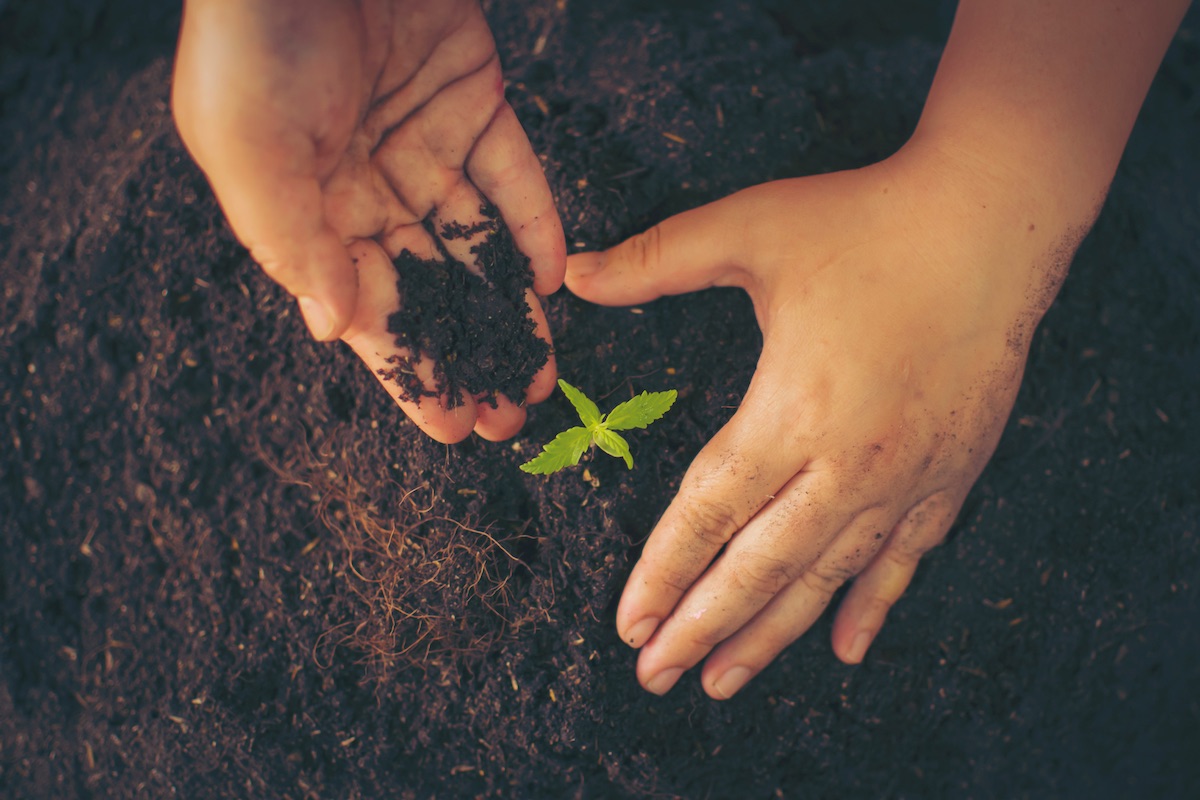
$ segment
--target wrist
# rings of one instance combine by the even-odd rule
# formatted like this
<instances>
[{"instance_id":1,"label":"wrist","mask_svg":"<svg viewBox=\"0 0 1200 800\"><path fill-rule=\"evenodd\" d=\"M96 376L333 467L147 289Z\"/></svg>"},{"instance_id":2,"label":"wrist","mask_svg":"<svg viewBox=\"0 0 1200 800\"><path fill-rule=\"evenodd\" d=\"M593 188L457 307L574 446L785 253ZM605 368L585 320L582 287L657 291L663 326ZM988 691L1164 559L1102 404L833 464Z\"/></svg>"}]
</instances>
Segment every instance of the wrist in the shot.
<instances>
[{"instance_id":1,"label":"wrist","mask_svg":"<svg viewBox=\"0 0 1200 800\"><path fill-rule=\"evenodd\" d=\"M979 139L950 132L919 129L900 150L883 163L889 180L903 186L902 195L965 231L973 231L980 241L1008 241L1014 255L1038 250L1070 232L1090 227L1108 186L1100 181L1069 180L1066 175L1013 156L1012 149L1003 153L980 143Z\"/></svg>"},{"instance_id":2,"label":"wrist","mask_svg":"<svg viewBox=\"0 0 1200 800\"><path fill-rule=\"evenodd\" d=\"M944 285L957 284L963 288L962 297L977 298L973 313L985 329L1010 330L1019 319L1027 332L1039 321L1057 294L1076 250L1094 220L1102 195L1093 196L1087 204L1076 203L1072 192L1064 192L1030 170L981 150L972 142L919 130L897 154L871 169L879 169L883 187L892 195L891 208L908 209L903 215L911 228L926 230L926 241L934 241L939 255L928 262Z\"/></svg>"},{"instance_id":3,"label":"wrist","mask_svg":"<svg viewBox=\"0 0 1200 800\"><path fill-rule=\"evenodd\" d=\"M961 0L913 141L927 143L1009 186L1003 190L1035 210L1039 219L1063 234L1090 226L1114 175L1136 116L1162 57L1188 5L1188 0L1162 0L1132 4L1109 0L1017 0L1001 3L984 0Z\"/></svg>"},{"instance_id":4,"label":"wrist","mask_svg":"<svg viewBox=\"0 0 1200 800\"><path fill-rule=\"evenodd\" d=\"M936 117L930 121L924 117L905 148L928 154L942 163L947 171L963 176L975 186L981 203L990 201L1026 218L1027 227L1053 237L1064 236L1074 231L1090 229L1108 192L1119 158L1119 151L1099 153L1089 151L1086 144L1067 133L1042 130L1034 119L1005 125L999 119L973 118L958 120Z\"/></svg>"}]
</instances>

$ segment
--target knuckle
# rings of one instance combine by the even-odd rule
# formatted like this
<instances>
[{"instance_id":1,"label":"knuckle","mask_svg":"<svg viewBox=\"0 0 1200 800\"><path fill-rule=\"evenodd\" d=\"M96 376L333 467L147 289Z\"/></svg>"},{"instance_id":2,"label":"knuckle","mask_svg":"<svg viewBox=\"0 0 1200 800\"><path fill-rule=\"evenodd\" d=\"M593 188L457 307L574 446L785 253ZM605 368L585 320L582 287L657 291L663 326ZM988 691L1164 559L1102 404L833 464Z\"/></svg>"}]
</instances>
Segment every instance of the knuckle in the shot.
<instances>
[{"instance_id":1,"label":"knuckle","mask_svg":"<svg viewBox=\"0 0 1200 800\"><path fill-rule=\"evenodd\" d=\"M852 577L856 574L852 566L848 564L825 564L817 563L801 575L800 580L815 594L824 598L828 598Z\"/></svg>"},{"instance_id":2,"label":"knuckle","mask_svg":"<svg viewBox=\"0 0 1200 800\"><path fill-rule=\"evenodd\" d=\"M896 546L887 549L882 555L895 571L906 572L914 569L921 556L919 554L909 551L908 547Z\"/></svg>"},{"instance_id":3,"label":"knuckle","mask_svg":"<svg viewBox=\"0 0 1200 800\"><path fill-rule=\"evenodd\" d=\"M276 252L259 247L251 248L251 256L260 266L266 275L279 284L288 289L290 283L294 282L296 271L289 263Z\"/></svg>"},{"instance_id":4,"label":"knuckle","mask_svg":"<svg viewBox=\"0 0 1200 800\"><path fill-rule=\"evenodd\" d=\"M733 509L728 504L718 501L687 503L680 507L680 528L706 549L714 550L724 546L732 537L733 532L739 527L737 517Z\"/></svg>"},{"instance_id":5,"label":"knuckle","mask_svg":"<svg viewBox=\"0 0 1200 800\"><path fill-rule=\"evenodd\" d=\"M692 646L707 653L723 642L726 637L716 630L705 630L695 633L690 636L688 640Z\"/></svg>"},{"instance_id":6,"label":"knuckle","mask_svg":"<svg viewBox=\"0 0 1200 800\"><path fill-rule=\"evenodd\" d=\"M668 567L660 569L657 576L657 583L675 591L682 595L691 587L695 580L695 576L681 570Z\"/></svg>"},{"instance_id":7,"label":"knuckle","mask_svg":"<svg viewBox=\"0 0 1200 800\"><path fill-rule=\"evenodd\" d=\"M906 537L897 542L893 555L893 559L911 565L915 564L944 540L944 534L939 534L932 536L916 536Z\"/></svg>"},{"instance_id":8,"label":"knuckle","mask_svg":"<svg viewBox=\"0 0 1200 800\"><path fill-rule=\"evenodd\" d=\"M937 493L929 497L910 510L902 524L902 528L893 548L897 556L915 562L944 541L954 521L961 503L953 500L944 493Z\"/></svg>"},{"instance_id":9,"label":"knuckle","mask_svg":"<svg viewBox=\"0 0 1200 800\"><path fill-rule=\"evenodd\" d=\"M916 571L919 557L912 557L890 549L881 555L884 560L881 564L883 579L874 581L867 606L881 616L900 599L909 586Z\"/></svg>"},{"instance_id":10,"label":"knuckle","mask_svg":"<svg viewBox=\"0 0 1200 800\"><path fill-rule=\"evenodd\" d=\"M730 582L748 595L772 597L794 580L794 570L787 561L757 553L744 553L731 565Z\"/></svg>"},{"instance_id":11,"label":"knuckle","mask_svg":"<svg viewBox=\"0 0 1200 800\"><path fill-rule=\"evenodd\" d=\"M865 600L864 607L866 613L872 618L882 621L886 619L887 615L900 599L905 589L901 588L895 596L890 596L880 593L875 593Z\"/></svg>"},{"instance_id":12,"label":"knuckle","mask_svg":"<svg viewBox=\"0 0 1200 800\"><path fill-rule=\"evenodd\" d=\"M635 266L640 266L649 271L654 271L660 262L661 244L661 234L659 226L654 226L626 240L621 249L621 256Z\"/></svg>"}]
</instances>

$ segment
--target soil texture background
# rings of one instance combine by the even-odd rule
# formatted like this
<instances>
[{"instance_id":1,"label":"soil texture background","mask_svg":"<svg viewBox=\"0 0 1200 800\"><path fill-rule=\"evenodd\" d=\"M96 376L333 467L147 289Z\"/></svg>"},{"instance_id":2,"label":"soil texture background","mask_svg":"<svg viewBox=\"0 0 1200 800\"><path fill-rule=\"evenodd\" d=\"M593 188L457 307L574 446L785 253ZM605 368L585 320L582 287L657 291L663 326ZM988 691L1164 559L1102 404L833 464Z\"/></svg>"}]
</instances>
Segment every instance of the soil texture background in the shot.
<instances>
[{"instance_id":1,"label":"soil texture background","mask_svg":"<svg viewBox=\"0 0 1200 800\"><path fill-rule=\"evenodd\" d=\"M732 413L748 383L761 342L747 298L721 289L626 309L594 308L562 292L545 300L561 374L607 408L639 391L680 390L665 420L632 436L636 470L602 454L546 479L517 469L574 416L561 394L535 408L515 441L440 446L418 433L346 347L311 342L293 305L234 241L204 180L179 143L166 104L179 7L126 1L0 2L0 699L0 797L109 797L1194 797L1200 789L1200 189L1200 25L1193 11L1166 57L1101 216L1035 339L1024 384L1005 436L946 544L929 555L862 666L846 667L831 654L826 618L729 703L709 701L690 674L664 699L645 694L613 623L616 599L641 544L695 454ZM865 165L899 148L916 122L950 17L945 3L611 2L513 1L486 5L506 68L509 96L544 163L573 250L610 245L672 214L766 180Z\"/></svg>"}]
</instances>

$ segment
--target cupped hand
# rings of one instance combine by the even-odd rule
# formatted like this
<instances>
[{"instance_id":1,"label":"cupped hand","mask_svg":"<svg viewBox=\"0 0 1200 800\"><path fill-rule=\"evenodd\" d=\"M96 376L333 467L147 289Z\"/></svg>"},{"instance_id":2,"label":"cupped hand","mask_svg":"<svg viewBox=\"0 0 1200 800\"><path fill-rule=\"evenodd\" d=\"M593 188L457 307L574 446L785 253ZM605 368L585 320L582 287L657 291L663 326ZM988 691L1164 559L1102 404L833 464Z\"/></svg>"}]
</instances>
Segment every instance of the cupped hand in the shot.
<instances>
[{"instance_id":1,"label":"cupped hand","mask_svg":"<svg viewBox=\"0 0 1200 800\"><path fill-rule=\"evenodd\" d=\"M235 233L266 272L295 297L311 332L319 340L346 340L377 377L399 353L386 317L400 306L392 260L406 249L425 259L440 257L434 231L449 221L469 226L481 220L484 197L498 209L521 251L530 257L535 286L526 295L538 333L549 342L549 331L536 294L550 294L561 284L565 262L564 234L539 162L504 95L500 66L492 36L476 0L188 0L180 35L173 85L173 108L182 139L207 176ZM459 441L473 430L489 439L508 438L520 428L526 416L522 405L501 397L496 407L468 396L460 406L444 395L417 402L384 382L401 407L426 433L443 442ZM552 357L528 387L525 400L538 403L553 390L556 369ZM474 267L470 238L439 243L454 257ZM432 364L422 361L416 370L432 391Z\"/></svg>"},{"instance_id":2,"label":"cupped hand","mask_svg":"<svg viewBox=\"0 0 1200 800\"><path fill-rule=\"evenodd\" d=\"M641 304L658 297L716 286L738 286L749 292L764 339L755 374L737 412L694 459L675 497L648 538L622 596L617 615L619 635L640 651L636 673L644 688L662 695L687 669L707 658L700 678L707 694L728 699L817 620L838 588L854 577L833 624L833 649L847 663L859 663L927 551L941 542L998 441L1018 389L1032 331L1054 295L1076 243L1064 240L1040 211L1014 202L1005 178L915 141L891 159L866 169L764 184L669 219L607 252L570 256L565 285L583 299L606 305Z\"/></svg>"}]
</instances>

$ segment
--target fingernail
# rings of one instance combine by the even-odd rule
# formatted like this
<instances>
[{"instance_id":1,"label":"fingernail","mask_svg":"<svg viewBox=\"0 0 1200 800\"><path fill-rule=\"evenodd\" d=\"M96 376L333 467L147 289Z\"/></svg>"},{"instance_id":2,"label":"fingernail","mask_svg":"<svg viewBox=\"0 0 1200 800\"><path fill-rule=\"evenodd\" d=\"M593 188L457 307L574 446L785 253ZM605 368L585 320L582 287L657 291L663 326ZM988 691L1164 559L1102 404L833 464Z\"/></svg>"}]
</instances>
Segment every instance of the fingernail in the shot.
<instances>
[{"instance_id":1,"label":"fingernail","mask_svg":"<svg viewBox=\"0 0 1200 800\"><path fill-rule=\"evenodd\" d=\"M321 341L328 339L333 329L333 319L327 308L313 297L303 296L298 298L299 307L312 336Z\"/></svg>"},{"instance_id":2,"label":"fingernail","mask_svg":"<svg viewBox=\"0 0 1200 800\"><path fill-rule=\"evenodd\" d=\"M627 643L634 648L639 648L645 644L653 634L661 621L656 618L645 618L637 623L629 629Z\"/></svg>"},{"instance_id":3,"label":"fingernail","mask_svg":"<svg viewBox=\"0 0 1200 800\"><path fill-rule=\"evenodd\" d=\"M847 654L847 660L851 663L856 664L861 663L873 639L873 634L868 631L860 631L854 638Z\"/></svg>"},{"instance_id":4,"label":"fingernail","mask_svg":"<svg viewBox=\"0 0 1200 800\"><path fill-rule=\"evenodd\" d=\"M744 687L754 673L746 666L736 666L729 669L713 683L714 690L724 699L729 699Z\"/></svg>"},{"instance_id":5,"label":"fingernail","mask_svg":"<svg viewBox=\"0 0 1200 800\"><path fill-rule=\"evenodd\" d=\"M683 668L669 668L662 671L656 675L646 683L646 689L652 693L660 696L665 694L672 688L684 671Z\"/></svg>"}]
</instances>

